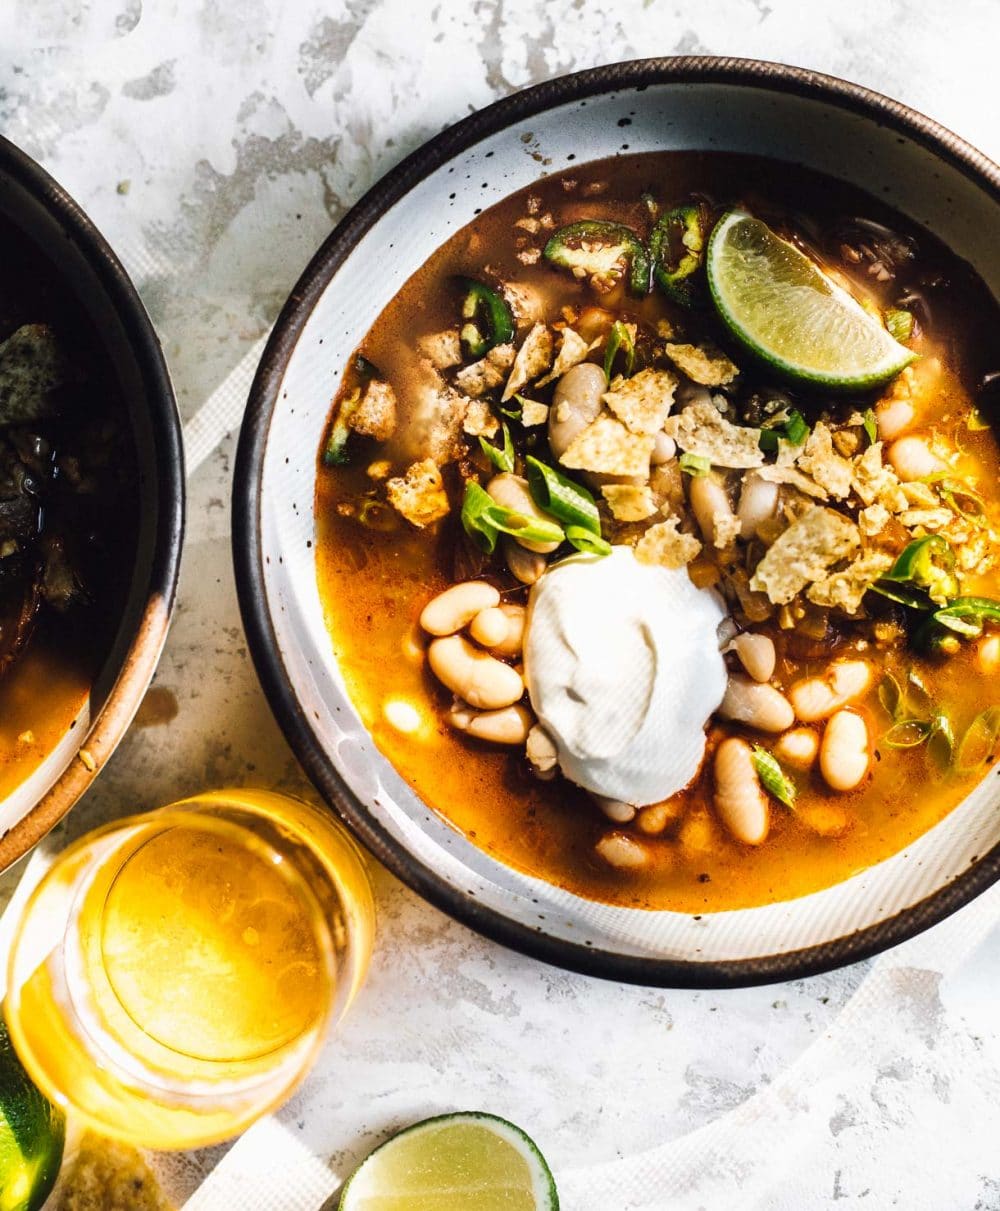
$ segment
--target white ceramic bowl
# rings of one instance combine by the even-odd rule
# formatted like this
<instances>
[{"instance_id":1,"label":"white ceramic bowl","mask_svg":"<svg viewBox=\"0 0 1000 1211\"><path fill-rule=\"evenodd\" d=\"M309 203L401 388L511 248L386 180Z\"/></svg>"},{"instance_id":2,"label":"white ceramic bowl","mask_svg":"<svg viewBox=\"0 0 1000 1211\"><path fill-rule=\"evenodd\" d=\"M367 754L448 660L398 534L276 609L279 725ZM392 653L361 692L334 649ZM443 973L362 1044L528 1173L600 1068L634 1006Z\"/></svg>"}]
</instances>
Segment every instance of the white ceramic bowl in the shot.
<instances>
[{"instance_id":1,"label":"white ceramic bowl","mask_svg":"<svg viewBox=\"0 0 1000 1211\"><path fill-rule=\"evenodd\" d=\"M485 934L555 964L622 980L665 985L716 986L760 982L808 974L866 956L935 923L1000 877L1000 770L995 770L945 821L898 855L826 891L765 907L697 916L613 907L585 900L514 871L482 852L422 803L375 747L344 690L325 627L315 574L313 501L316 452L343 367L385 304L436 247L485 208L552 168L627 152L693 149L746 152L803 164L861 187L935 232L1000 294L1000 168L948 131L902 105L842 81L787 67L729 59L684 58L620 64L554 80L494 104L438 136L377 184L335 230L306 270L278 321L254 383L241 437L235 484L234 554L244 619L261 681L288 739L324 797L382 862L429 900Z\"/></svg>"}]
</instances>

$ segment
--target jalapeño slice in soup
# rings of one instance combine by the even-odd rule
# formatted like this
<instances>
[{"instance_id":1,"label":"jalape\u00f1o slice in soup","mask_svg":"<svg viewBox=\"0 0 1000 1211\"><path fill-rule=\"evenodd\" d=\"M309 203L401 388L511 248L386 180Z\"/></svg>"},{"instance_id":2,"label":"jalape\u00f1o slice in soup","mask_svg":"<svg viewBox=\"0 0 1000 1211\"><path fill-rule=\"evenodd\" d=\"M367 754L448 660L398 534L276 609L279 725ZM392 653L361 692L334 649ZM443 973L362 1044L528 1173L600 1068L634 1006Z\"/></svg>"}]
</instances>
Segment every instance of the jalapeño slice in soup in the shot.
<instances>
[{"instance_id":1,"label":"jalape\u00f1o slice in soup","mask_svg":"<svg viewBox=\"0 0 1000 1211\"><path fill-rule=\"evenodd\" d=\"M550 177L493 207L442 245L387 306L344 373L317 466L317 568L333 649L357 708L379 746L424 800L498 860L584 896L622 905L701 912L758 905L819 890L897 852L953 809L993 762L1000 726L995 674L1000 667L1000 496L989 387L998 308L980 279L931 235L855 189L797 168L730 154L663 153L595 163Z\"/></svg>"}]
</instances>

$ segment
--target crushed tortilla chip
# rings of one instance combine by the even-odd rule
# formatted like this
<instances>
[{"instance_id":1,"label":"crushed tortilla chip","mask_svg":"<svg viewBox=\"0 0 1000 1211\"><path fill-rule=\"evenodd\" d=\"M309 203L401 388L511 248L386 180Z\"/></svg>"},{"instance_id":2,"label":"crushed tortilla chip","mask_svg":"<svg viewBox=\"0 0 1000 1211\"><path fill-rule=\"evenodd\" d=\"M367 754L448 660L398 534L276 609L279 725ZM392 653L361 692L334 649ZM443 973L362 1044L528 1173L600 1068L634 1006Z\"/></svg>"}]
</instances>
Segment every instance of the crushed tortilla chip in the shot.
<instances>
[{"instance_id":1,"label":"crushed tortilla chip","mask_svg":"<svg viewBox=\"0 0 1000 1211\"><path fill-rule=\"evenodd\" d=\"M388 440L395 431L397 419L397 406L395 394L390 384L377 379L369 382L363 396L348 422L351 429L361 435L372 437L379 441Z\"/></svg>"},{"instance_id":2,"label":"crushed tortilla chip","mask_svg":"<svg viewBox=\"0 0 1000 1211\"><path fill-rule=\"evenodd\" d=\"M900 491L910 507L916 509L936 509L941 507L941 502L930 485L916 480L900 484Z\"/></svg>"},{"instance_id":3,"label":"crushed tortilla chip","mask_svg":"<svg viewBox=\"0 0 1000 1211\"><path fill-rule=\"evenodd\" d=\"M52 1211L170 1211L171 1207L145 1160L137 1150L127 1145L109 1140L87 1131L83 1135L75 1155L67 1161L57 1189L53 1195L54 1203Z\"/></svg>"},{"instance_id":4,"label":"crushed tortilla chip","mask_svg":"<svg viewBox=\"0 0 1000 1211\"><path fill-rule=\"evenodd\" d=\"M893 555L875 551L862 554L846 568L810 585L806 591L807 598L815 604L827 608L837 608L849 614L856 614L865 594L873 582L890 569L894 561Z\"/></svg>"},{"instance_id":5,"label":"crushed tortilla chip","mask_svg":"<svg viewBox=\"0 0 1000 1211\"><path fill-rule=\"evenodd\" d=\"M891 515L888 509L883 505L877 502L859 511L858 524L862 534L870 537L881 533L889 523Z\"/></svg>"},{"instance_id":6,"label":"crushed tortilla chip","mask_svg":"<svg viewBox=\"0 0 1000 1211\"><path fill-rule=\"evenodd\" d=\"M608 484L601 487L602 494L607 502L613 517L621 522L635 522L643 520L657 512L657 507L651 490L648 485L639 486L626 484Z\"/></svg>"},{"instance_id":7,"label":"crushed tortilla chip","mask_svg":"<svg viewBox=\"0 0 1000 1211\"><path fill-rule=\"evenodd\" d=\"M679 568L691 562L700 552L701 544L695 537L678 531L678 519L673 516L664 521L650 526L641 537L635 547L635 557L639 563L663 566L669 568Z\"/></svg>"},{"instance_id":8,"label":"crushed tortilla chip","mask_svg":"<svg viewBox=\"0 0 1000 1211\"><path fill-rule=\"evenodd\" d=\"M777 464L760 467L756 473L759 478L767 482L792 486L807 495L820 500L828 500L828 494L826 490L792 466Z\"/></svg>"},{"instance_id":9,"label":"crushed tortilla chip","mask_svg":"<svg viewBox=\"0 0 1000 1211\"><path fill-rule=\"evenodd\" d=\"M820 506L812 506L780 535L761 559L750 582L751 589L764 592L773 604L787 604L809 583L823 579L828 568L851 555L860 543L860 535L856 525L845 516L831 509Z\"/></svg>"},{"instance_id":10,"label":"crushed tortilla chip","mask_svg":"<svg viewBox=\"0 0 1000 1211\"><path fill-rule=\"evenodd\" d=\"M938 531L949 525L954 516L948 508L928 508L926 509L908 509L898 514L898 520L904 526L910 529L921 527L928 531Z\"/></svg>"},{"instance_id":11,"label":"crushed tortilla chip","mask_svg":"<svg viewBox=\"0 0 1000 1211\"><path fill-rule=\"evenodd\" d=\"M891 510L891 504L882 498L899 486L899 481L894 471L883 464L882 454L883 442L875 442L853 461L852 478L852 489L865 506L871 505L880 500Z\"/></svg>"},{"instance_id":12,"label":"crushed tortilla chip","mask_svg":"<svg viewBox=\"0 0 1000 1211\"><path fill-rule=\"evenodd\" d=\"M609 391L602 397L609 410L621 420L631 432L642 434L654 434L662 428L672 406L678 379L671 371L648 368L627 379L619 377L614 380Z\"/></svg>"},{"instance_id":13,"label":"crushed tortilla chip","mask_svg":"<svg viewBox=\"0 0 1000 1211\"><path fill-rule=\"evenodd\" d=\"M707 458L715 466L734 468L761 467L765 459L759 445L760 430L736 425L726 420L710 402L701 401L690 405L664 423L663 429L685 451Z\"/></svg>"},{"instance_id":14,"label":"crushed tortilla chip","mask_svg":"<svg viewBox=\"0 0 1000 1211\"><path fill-rule=\"evenodd\" d=\"M463 430L468 436L493 438L500 432L500 422L486 402L480 399L469 400L465 413L462 425Z\"/></svg>"},{"instance_id":15,"label":"crushed tortilla chip","mask_svg":"<svg viewBox=\"0 0 1000 1211\"><path fill-rule=\"evenodd\" d=\"M740 535L742 524L738 516L731 511L725 512L720 511L713 514L712 520L713 538L713 545L718 549L723 550L731 546Z\"/></svg>"},{"instance_id":16,"label":"crushed tortilla chip","mask_svg":"<svg viewBox=\"0 0 1000 1211\"><path fill-rule=\"evenodd\" d=\"M513 344L496 345L480 360L464 368L455 375L455 383L460 391L472 397L479 397L499 386L504 382L515 360L515 352Z\"/></svg>"},{"instance_id":17,"label":"crushed tortilla chip","mask_svg":"<svg viewBox=\"0 0 1000 1211\"><path fill-rule=\"evenodd\" d=\"M540 388L559 378L568 370L584 360L590 349L591 345L573 329L568 326L562 330L560 346L550 372L542 378L538 380L537 384Z\"/></svg>"},{"instance_id":18,"label":"crushed tortilla chip","mask_svg":"<svg viewBox=\"0 0 1000 1211\"><path fill-rule=\"evenodd\" d=\"M665 347L666 354L685 375L694 382L706 386L721 386L732 382L739 373L739 369L720 349L708 344L699 346L691 344L667 343Z\"/></svg>"},{"instance_id":19,"label":"crushed tortilla chip","mask_svg":"<svg viewBox=\"0 0 1000 1211\"><path fill-rule=\"evenodd\" d=\"M392 469L392 463L386 459L373 461L366 469L366 475L373 480L380 481L388 478Z\"/></svg>"},{"instance_id":20,"label":"crushed tortilla chip","mask_svg":"<svg viewBox=\"0 0 1000 1211\"><path fill-rule=\"evenodd\" d=\"M851 489L854 468L850 460L843 457L834 450L831 429L820 420L811 431L797 460L797 465L835 499L846 499Z\"/></svg>"},{"instance_id":21,"label":"crushed tortilla chip","mask_svg":"<svg viewBox=\"0 0 1000 1211\"><path fill-rule=\"evenodd\" d=\"M409 418L400 435L401 447L400 456L409 461L430 457L440 466L461 456L465 446L460 437L463 418L471 402L468 397L456 394L430 366L425 360L421 365L422 373L412 386L408 394Z\"/></svg>"},{"instance_id":22,"label":"crushed tortilla chip","mask_svg":"<svg viewBox=\"0 0 1000 1211\"><path fill-rule=\"evenodd\" d=\"M532 427L545 424L548 418L549 410L548 406L539 402L526 399L522 405L521 420L522 425L526 427Z\"/></svg>"},{"instance_id":23,"label":"crushed tortilla chip","mask_svg":"<svg viewBox=\"0 0 1000 1211\"><path fill-rule=\"evenodd\" d=\"M403 476L389 479L386 483L387 496L393 507L407 520L416 527L421 529L448 514L449 506L440 471L432 459L427 458L410 465Z\"/></svg>"},{"instance_id":24,"label":"crushed tortilla chip","mask_svg":"<svg viewBox=\"0 0 1000 1211\"><path fill-rule=\"evenodd\" d=\"M530 330L518 350L502 396L502 401L506 401L551 365L553 353L553 340L552 333L545 324L536 323Z\"/></svg>"},{"instance_id":25,"label":"crushed tortilla chip","mask_svg":"<svg viewBox=\"0 0 1000 1211\"><path fill-rule=\"evenodd\" d=\"M654 439L652 435L633 434L616 418L606 413L600 415L575 438L559 460L567 468L614 475L648 478Z\"/></svg>"},{"instance_id":26,"label":"crushed tortilla chip","mask_svg":"<svg viewBox=\"0 0 1000 1211\"><path fill-rule=\"evenodd\" d=\"M417 343L417 348L436 370L447 369L462 364L462 358L460 338L458 330L452 329L422 336Z\"/></svg>"}]
</instances>

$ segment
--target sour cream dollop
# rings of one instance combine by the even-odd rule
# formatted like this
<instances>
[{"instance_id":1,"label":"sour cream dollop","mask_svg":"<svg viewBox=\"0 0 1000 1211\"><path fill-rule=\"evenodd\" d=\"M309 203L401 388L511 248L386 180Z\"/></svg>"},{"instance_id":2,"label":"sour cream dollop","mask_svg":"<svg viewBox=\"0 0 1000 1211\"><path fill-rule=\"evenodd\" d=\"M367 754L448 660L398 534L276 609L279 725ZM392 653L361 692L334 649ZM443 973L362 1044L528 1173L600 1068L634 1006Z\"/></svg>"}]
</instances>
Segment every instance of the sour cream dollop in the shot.
<instances>
[{"instance_id":1,"label":"sour cream dollop","mask_svg":"<svg viewBox=\"0 0 1000 1211\"><path fill-rule=\"evenodd\" d=\"M577 555L550 568L533 587L529 599L524 670L531 703L540 723L555 743L563 773L572 781L598 795L639 806L660 801L686 786L696 774L705 753L705 724L724 696L727 675L716 632L725 612L716 593L695 587L684 568L672 569L638 563L630 547L618 546L607 556Z\"/></svg>"}]
</instances>

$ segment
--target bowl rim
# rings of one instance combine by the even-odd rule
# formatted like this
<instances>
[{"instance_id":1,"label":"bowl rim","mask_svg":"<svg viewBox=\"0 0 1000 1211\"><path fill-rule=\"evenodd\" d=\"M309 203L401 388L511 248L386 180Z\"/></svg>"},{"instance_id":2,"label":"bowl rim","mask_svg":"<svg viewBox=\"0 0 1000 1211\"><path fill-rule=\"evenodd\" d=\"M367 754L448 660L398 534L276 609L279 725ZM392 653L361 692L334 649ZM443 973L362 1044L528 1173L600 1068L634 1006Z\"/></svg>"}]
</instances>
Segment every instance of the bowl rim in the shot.
<instances>
[{"instance_id":1,"label":"bowl rim","mask_svg":"<svg viewBox=\"0 0 1000 1211\"><path fill-rule=\"evenodd\" d=\"M176 593L185 523L185 478L181 427L174 394L159 339L136 289L110 245L76 200L26 152L0 135L0 174L11 180L53 218L81 252L120 321L143 383L155 454L157 482L156 501L157 518L143 605L134 631L120 657L105 698L80 743L93 759L93 770L75 753L42 798L16 823L0 837L0 872L22 857L65 817L97 776L125 734L154 675L165 642Z\"/></svg>"},{"instance_id":2,"label":"bowl rim","mask_svg":"<svg viewBox=\"0 0 1000 1211\"><path fill-rule=\"evenodd\" d=\"M322 797L367 847L390 871L427 901L487 937L533 958L586 975L648 986L699 988L741 987L807 977L870 957L938 923L1000 880L1000 843L944 886L885 920L813 946L748 959L705 961L625 955L556 938L519 923L464 894L417 860L376 821L327 757L294 692L282 660L265 589L261 526L263 463L268 434L285 370L316 302L353 247L369 228L415 185L448 160L490 134L557 105L602 93L660 84L714 83L777 91L828 103L900 133L948 162L1000 204L1000 166L944 126L908 106L858 84L801 67L733 57L683 56L633 60L586 69L537 84L494 102L433 137L378 180L339 222L307 265L275 322L252 383L240 435L234 471L232 530L234 567L241 613L251 653L264 693L290 746Z\"/></svg>"}]
</instances>

